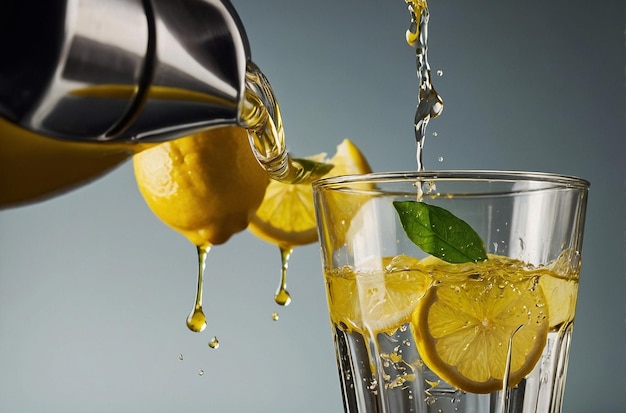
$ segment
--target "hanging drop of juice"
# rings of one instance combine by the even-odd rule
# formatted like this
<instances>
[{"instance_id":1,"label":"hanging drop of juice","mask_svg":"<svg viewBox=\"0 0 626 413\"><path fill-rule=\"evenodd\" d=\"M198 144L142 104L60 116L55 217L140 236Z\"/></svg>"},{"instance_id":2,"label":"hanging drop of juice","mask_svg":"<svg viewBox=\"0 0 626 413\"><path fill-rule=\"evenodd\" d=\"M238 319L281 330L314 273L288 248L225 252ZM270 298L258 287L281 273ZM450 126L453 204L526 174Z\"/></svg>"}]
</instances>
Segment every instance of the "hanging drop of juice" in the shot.
<instances>
[{"instance_id":1,"label":"hanging drop of juice","mask_svg":"<svg viewBox=\"0 0 626 413\"><path fill-rule=\"evenodd\" d=\"M273 321L277 321L279 318L279 314L277 312L273 312L272 315L272 319Z\"/></svg>"},{"instance_id":2,"label":"hanging drop of juice","mask_svg":"<svg viewBox=\"0 0 626 413\"><path fill-rule=\"evenodd\" d=\"M203 280L206 263L206 258L210 250L210 246L203 247L197 246L198 262L198 276L196 296L194 307L188 316L186 322L187 327L194 332L202 332L206 326L206 317L202 309Z\"/></svg>"},{"instance_id":3,"label":"hanging drop of juice","mask_svg":"<svg viewBox=\"0 0 626 413\"><path fill-rule=\"evenodd\" d=\"M286 280L287 278L288 260L294 248L286 248L280 247L281 261L281 277L279 286L277 290L274 298L276 303L282 306L287 306L291 301L291 297L289 293L286 288L287 284Z\"/></svg>"}]
</instances>

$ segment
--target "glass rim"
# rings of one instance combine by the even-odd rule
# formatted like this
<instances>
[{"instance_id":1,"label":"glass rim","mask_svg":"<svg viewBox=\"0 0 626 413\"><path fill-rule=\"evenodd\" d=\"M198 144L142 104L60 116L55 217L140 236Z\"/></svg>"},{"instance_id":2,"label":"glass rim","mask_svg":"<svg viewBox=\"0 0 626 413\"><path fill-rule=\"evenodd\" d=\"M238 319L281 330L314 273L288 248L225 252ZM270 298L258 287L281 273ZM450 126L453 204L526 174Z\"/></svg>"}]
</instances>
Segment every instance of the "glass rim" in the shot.
<instances>
[{"instance_id":1,"label":"glass rim","mask_svg":"<svg viewBox=\"0 0 626 413\"><path fill-rule=\"evenodd\" d=\"M399 182L411 179L439 180L485 182L539 182L552 184L558 187L588 190L591 184L588 180L574 176L545 172L492 170L429 170L427 171L401 171L375 172L363 174L356 174L322 178L312 183L314 189L326 189L334 186L351 184L385 182Z\"/></svg>"}]
</instances>

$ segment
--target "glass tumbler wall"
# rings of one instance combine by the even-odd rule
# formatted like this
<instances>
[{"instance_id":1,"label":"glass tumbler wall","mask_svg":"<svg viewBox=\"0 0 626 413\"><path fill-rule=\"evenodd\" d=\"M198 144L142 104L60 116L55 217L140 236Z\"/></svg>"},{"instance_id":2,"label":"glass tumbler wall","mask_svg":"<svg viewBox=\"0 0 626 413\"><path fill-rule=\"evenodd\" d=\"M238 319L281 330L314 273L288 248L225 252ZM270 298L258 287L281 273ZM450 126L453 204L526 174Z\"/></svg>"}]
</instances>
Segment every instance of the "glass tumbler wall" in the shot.
<instances>
[{"instance_id":1,"label":"glass tumbler wall","mask_svg":"<svg viewBox=\"0 0 626 413\"><path fill-rule=\"evenodd\" d=\"M314 189L324 276L345 412L492 413L508 412L557 413L561 411L580 271L583 226L589 183L579 178L540 173L476 171L439 171L431 172L403 172L337 177L316 181Z\"/></svg>"}]
</instances>

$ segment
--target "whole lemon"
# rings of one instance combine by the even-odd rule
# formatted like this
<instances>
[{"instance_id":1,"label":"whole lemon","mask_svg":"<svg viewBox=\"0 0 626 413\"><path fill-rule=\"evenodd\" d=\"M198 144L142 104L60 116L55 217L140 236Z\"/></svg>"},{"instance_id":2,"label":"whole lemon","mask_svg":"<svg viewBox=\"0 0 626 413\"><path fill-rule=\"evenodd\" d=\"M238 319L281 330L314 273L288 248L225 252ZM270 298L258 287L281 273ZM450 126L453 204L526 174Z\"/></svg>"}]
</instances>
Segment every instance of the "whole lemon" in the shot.
<instances>
[{"instance_id":1,"label":"whole lemon","mask_svg":"<svg viewBox=\"0 0 626 413\"><path fill-rule=\"evenodd\" d=\"M266 173L258 163L251 150L246 130L235 126L214 129L161 144L134 155L133 160L135 175L139 190L153 213L169 226L184 235L196 246L203 247L225 243L233 234L245 230L251 217L262 202L269 179Z\"/></svg>"}]
</instances>

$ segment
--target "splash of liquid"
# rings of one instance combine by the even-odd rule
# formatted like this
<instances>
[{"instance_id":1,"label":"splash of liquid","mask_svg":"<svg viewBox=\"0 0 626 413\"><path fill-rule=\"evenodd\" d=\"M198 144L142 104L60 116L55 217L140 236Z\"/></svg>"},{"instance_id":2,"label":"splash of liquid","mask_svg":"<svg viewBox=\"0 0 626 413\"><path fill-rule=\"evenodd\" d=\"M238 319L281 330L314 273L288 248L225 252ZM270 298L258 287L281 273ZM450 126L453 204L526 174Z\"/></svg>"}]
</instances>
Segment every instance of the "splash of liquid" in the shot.
<instances>
[{"instance_id":1,"label":"splash of liquid","mask_svg":"<svg viewBox=\"0 0 626 413\"><path fill-rule=\"evenodd\" d=\"M409 28L406 33L406 39L408 44L416 50L416 59L418 86L419 87L418 98L414 122L416 145L416 152L417 170L420 171L424 170L422 155L426 132L426 128L430 119L435 118L440 115L443 109L443 100L433 87L431 77L431 73L427 55L427 46L429 13L428 6L425 0L405 0L411 17L411 23Z\"/></svg>"}]
</instances>

